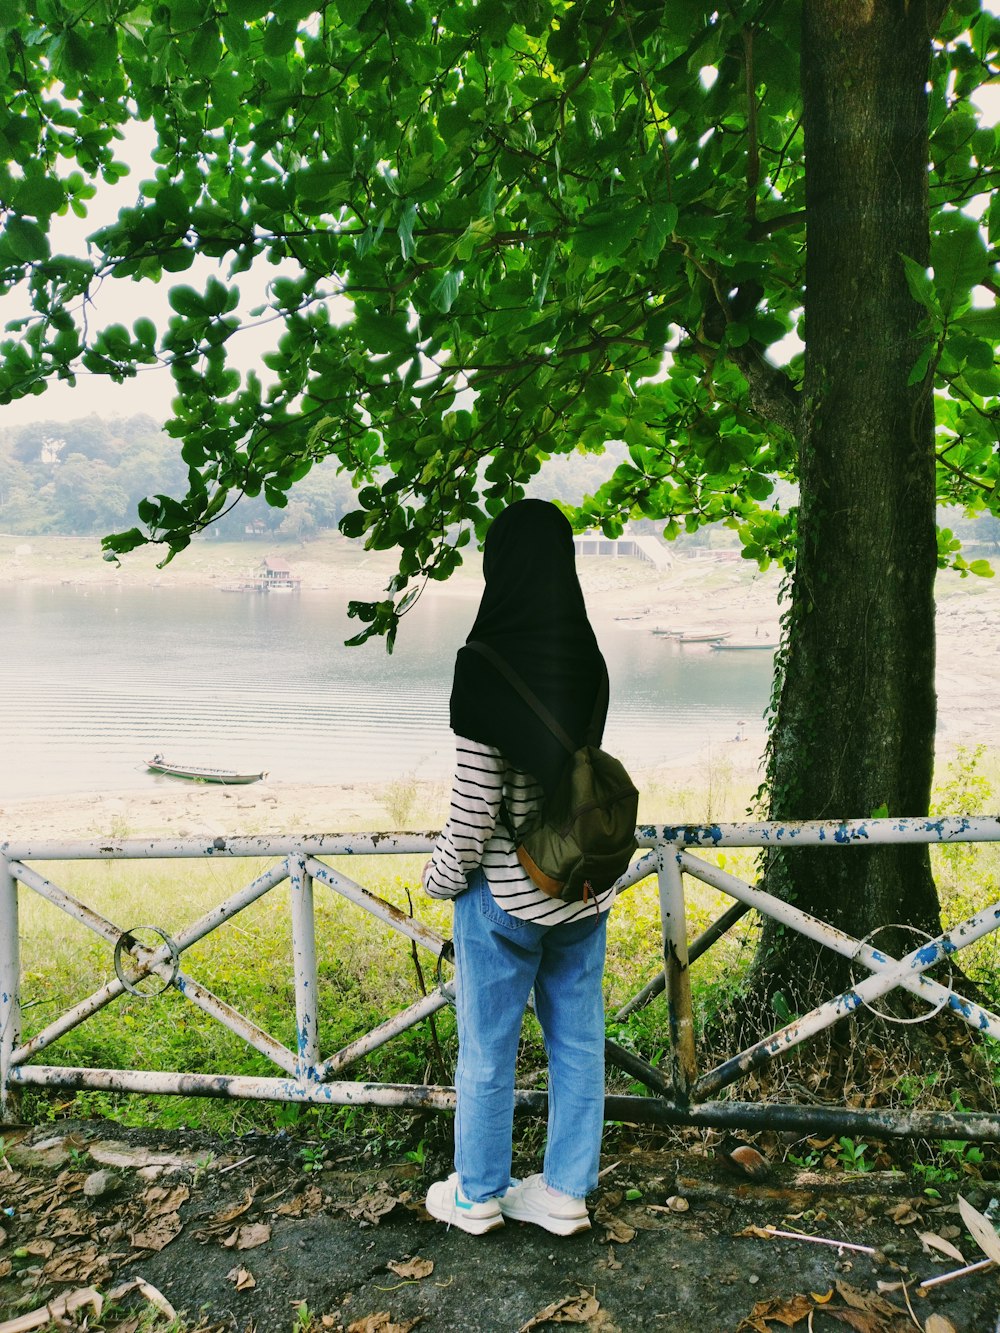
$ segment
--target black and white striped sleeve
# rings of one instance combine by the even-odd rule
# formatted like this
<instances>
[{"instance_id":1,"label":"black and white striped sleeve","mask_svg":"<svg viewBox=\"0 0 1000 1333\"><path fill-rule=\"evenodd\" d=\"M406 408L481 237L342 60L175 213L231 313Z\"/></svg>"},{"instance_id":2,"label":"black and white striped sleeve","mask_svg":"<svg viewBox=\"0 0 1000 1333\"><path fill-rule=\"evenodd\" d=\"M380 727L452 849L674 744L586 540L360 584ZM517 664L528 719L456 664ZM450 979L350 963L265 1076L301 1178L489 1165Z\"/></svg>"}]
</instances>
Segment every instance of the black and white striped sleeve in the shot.
<instances>
[{"instance_id":1,"label":"black and white striped sleeve","mask_svg":"<svg viewBox=\"0 0 1000 1333\"><path fill-rule=\"evenodd\" d=\"M424 879L424 888L431 897L452 899L467 888L467 878L482 862L484 849L496 826L502 799L506 763L495 747L459 737L457 741L456 766L448 821L437 839Z\"/></svg>"}]
</instances>

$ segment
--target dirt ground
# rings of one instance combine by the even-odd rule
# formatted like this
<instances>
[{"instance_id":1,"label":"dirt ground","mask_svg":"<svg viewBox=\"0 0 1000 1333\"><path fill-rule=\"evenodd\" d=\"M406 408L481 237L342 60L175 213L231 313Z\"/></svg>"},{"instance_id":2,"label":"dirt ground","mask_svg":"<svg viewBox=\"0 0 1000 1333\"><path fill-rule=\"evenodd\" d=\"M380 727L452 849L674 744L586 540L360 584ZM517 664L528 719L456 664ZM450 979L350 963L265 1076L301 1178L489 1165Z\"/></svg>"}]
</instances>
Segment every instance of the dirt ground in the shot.
<instances>
[{"instance_id":1,"label":"dirt ground","mask_svg":"<svg viewBox=\"0 0 1000 1333\"><path fill-rule=\"evenodd\" d=\"M521 1333L568 1323L603 1333L648 1329L672 1333L855 1329L865 1333L995 1333L1000 1326L1000 1279L996 1266L926 1289L923 1282L984 1258L959 1216L954 1185L932 1198L904 1174L806 1172L776 1165L762 1182L745 1177L719 1152L679 1152L669 1143L619 1144L605 1159L590 1232L566 1239L517 1223L477 1239L433 1222L421 1206L428 1183L448 1168L441 1148L422 1161L378 1162L369 1148L325 1145L325 1156L303 1157L302 1144L259 1134L225 1141L185 1131L162 1133L87 1121L5 1131L0 1173L0 1318L14 1320L60 1296L82 1292L80 1309L51 1328L80 1327L134 1333L143 1314L165 1329L173 1311L200 1333L303 1333L323 1329L353 1333ZM968 1179L961 1191L973 1208L991 1211L1000 1182ZM770 1229L820 1238L834 1244L775 1236ZM6 1332L39 1324L0 1324Z\"/></svg>"}]
</instances>

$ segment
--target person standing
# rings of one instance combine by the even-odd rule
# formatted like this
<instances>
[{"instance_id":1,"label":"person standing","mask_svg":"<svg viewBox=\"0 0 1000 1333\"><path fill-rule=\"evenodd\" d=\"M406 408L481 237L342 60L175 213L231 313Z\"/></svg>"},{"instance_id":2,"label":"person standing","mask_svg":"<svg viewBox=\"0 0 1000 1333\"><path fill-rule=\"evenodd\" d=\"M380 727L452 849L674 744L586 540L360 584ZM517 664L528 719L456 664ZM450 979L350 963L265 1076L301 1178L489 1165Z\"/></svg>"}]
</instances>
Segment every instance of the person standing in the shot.
<instances>
[{"instance_id":1,"label":"person standing","mask_svg":"<svg viewBox=\"0 0 1000 1333\"><path fill-rule=\"evenodd\" d=\"M430 1186L425 1206L434 1218L479 1235L514 1219L534 1223L555 1234L568 1235L591 1226L585 1200L597 1183L604 1114L604 1020L603 987L607 919L615 889L568 904L537 889L518 861L513 833L537 813L568 761L567 751L508 681L471 643L484 643L504 659L554 715L576 744L601 742L607 707L607 669L589 620L576 572L572 528L563 514L549 502L522 499L501 512L487 532L483 558L484 592L470 635L456 658L449 719L456 738L456 764L449 816L423 872L424 889L433 898L453 899L458 1037L454 1173ZM518 1182L511 1178L515 1070L522 1020L532 990L549 1064L547 1137L542 1172Z\"/></svg>"}]
</instances>

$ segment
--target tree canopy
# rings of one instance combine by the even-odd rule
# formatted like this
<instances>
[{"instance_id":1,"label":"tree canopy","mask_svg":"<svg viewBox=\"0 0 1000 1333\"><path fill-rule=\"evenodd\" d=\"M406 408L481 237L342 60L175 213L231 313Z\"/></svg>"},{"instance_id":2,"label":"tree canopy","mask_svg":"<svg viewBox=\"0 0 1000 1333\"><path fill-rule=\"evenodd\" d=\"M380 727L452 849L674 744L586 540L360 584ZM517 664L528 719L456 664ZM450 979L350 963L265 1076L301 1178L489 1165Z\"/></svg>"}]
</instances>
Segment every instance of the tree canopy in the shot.
<instances>
[{"instance_id":1,"label":"tree canopy","mask_svg":"<svg viewBox=\"0 0 1000 1333\"><path fill-rule=\"evenodd\" d=\"M748 557L792 561L796 516L772 505L773 478L796 479L802 416L802 363L803 317L807 211L800 80L800 5L767 0L576 3L565 1L310 0L197 0L9 0L0 23L6 162L0 169L0 283L27 286L34 312L0 346L0 402L43 391L47 378L97 374L120 380L166 364L178 391L167 431L181 443L189 492L142 499L137 526L106 541L112 553L155 539L177 551L241 492L280 506L317 460L332 455L357 484L359 505L340 525L375 548L399 547L400 571L383 602L353 606L366 633L390 631L421 576L446 577L469 539L534 476L547 456L624 441L629 453L572 515L613 535L632 514L661 519L667 534L722 519L737 527ZM998 74L1000 23L975 0L958 0L934 14L930 104L930 255L899 255L923 321L911 379L937 398L937 489L941 500L996 512L998 393L995 287L997 128L982 122L976 91ZM69 209L83 219L96 187L121 176L120 131L133 118L153 123L158 144L130 205L74 255L50 252L50 222ZM284 329L263 376L234 368L241 275L259 264L276 266L259 319L278 318ZM94 328L87 298L105 282L145 284L172 283L167 327L147 318ZM183 277L200 255L216 269L197 284ZM941 560L965 566L943 538Z\"/></svg>"}]
</instances>

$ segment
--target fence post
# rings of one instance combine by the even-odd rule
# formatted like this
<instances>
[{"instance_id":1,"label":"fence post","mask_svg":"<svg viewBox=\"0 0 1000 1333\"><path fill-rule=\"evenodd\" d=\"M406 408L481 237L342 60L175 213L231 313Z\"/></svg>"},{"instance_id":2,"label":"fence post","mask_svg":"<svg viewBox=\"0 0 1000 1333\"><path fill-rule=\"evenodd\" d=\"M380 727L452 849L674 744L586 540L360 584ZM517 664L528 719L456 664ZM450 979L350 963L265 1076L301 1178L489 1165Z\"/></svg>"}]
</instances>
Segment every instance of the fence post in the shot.
<instances>
[{"instance_id":1,"label":"fence post","mask_svg":"<svg viewBox=\"0 0 1000 1333\"><path fill-rule=\"evenodd\" d=\"M13 1121L19 1115L20 1091L9 1088L7 1083L12 1053L20 1042L20 971L18 905L18 887L6 859L0 856L0 1123Z\"/></svg>"},{"instance_id":2,"label":"fence post","mask_svg":"<svg viewBox=\"0 0 1000 1333\"><path fill-rule=\"evenodd\" d=\"M319 1062L318 1029L318 992L312 876L307 872L305 855L289 856L289 878L291 894L292 937L295 984L297 1042L297 1056L296 1077L300 1083L315 1080L315 1069Z\"/></svg>"},{"instance_id":3,"label":"fence post","mask_svg":"<svg viewBox=\"0 0 1000 1333\"><path fill-rule=\"evenodd\" d=\"M658 883L663 943L665 994L667 1004L670 1039L670 1077L677 1099L685 1103L697 1078L693 1018L688 960L687 932L682 871L679 852L673 845L658 843L657 848Z\"/></svg>"}]
</instances>

